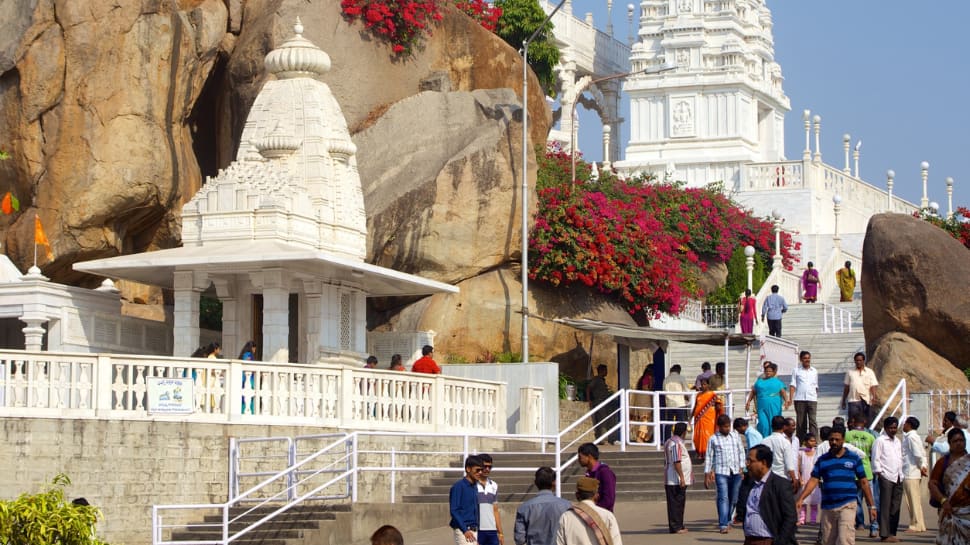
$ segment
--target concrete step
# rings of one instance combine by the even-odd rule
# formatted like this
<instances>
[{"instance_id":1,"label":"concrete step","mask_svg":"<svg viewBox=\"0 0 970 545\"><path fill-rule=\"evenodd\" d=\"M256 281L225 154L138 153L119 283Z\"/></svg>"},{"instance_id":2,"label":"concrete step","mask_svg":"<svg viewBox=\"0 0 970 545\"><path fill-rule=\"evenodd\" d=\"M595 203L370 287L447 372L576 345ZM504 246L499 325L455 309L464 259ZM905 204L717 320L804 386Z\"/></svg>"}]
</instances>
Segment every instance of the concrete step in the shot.
<instances>
[{"instance_id":1,"label":"concrete step","mask_svg":"<svg viewBox=\"0 0 970 545\"><path fill-rule=\"evenodd\" d=\"M623 502L646 501L660 501L665 500L665 492L662 485L654 485L635 491L621 490L619 482L616 499L618 503ZM716 497L716 490L705 490L702 484L696 483L687 489L687 501L713 501ZM404 503L441 503L446 504L449 500L447 492L443 494L425 494L409 496L404 496ZM505 503L520 503L535 495L531 493L513 494L498 501ZM562 497L571 498L572 488L570 488L570 493L564 493ZM695 471L695 480L699 474Z\"/></svg>"}]
</instances>

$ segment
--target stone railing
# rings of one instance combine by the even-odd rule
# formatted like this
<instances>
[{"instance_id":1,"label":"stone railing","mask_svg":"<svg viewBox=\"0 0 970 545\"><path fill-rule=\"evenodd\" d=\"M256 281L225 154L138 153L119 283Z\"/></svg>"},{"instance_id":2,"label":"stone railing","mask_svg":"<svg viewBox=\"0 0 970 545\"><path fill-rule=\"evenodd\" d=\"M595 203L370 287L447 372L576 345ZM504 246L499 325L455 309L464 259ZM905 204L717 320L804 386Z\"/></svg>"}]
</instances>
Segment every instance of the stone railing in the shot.
<instances>
[{"instance_id":1,"label":"stone railing","mask_svg":"<svg viewBox=\"0 0 970 545\"><path fill-rule=\"evenodd\" d=\"M802 161L785 161L773 163L758 163L747 165L744 170L744 174L741 191L754 191L780 189L802 188L806 186Z\"/></svg>"},{"instance_id":2,"label":"stone railing","mask_svg":"<svg viewBox=\"0 0 970 545\"><path fill-rule=\"evenodd\" d=\"M788 304L796 303L801 300L801 279L799 275L781 268L774 268L764 282L762 286L756 295L759 315L765 298L771 293L770 289L772 285L779 285L779 292L785 299Z\"/></svg>"},{"instance_id":3,"label":"stone railing","mask_svg":"<svg viewBox=\"0 0 970 545\"><path fill-rule=\"evenodd\" d=\"M568 45L574 60L581 69L600 75L608 75L629 72L630 46L597 29L591 24L574 16L571 10L564 7L552 17L553 33L557 40ZM556 3L543 0L539 3L547 15L555 8Z\"/></svg>"},{"instance_id":4,"label":"stone railing","mask_svg":"<svg viewBox=\"0 0 970 545\"><path fill-rule=\"evenodd\" d=\"M504 432L506 415L505 384L444 376L352 368L325 364L277 364L232 360L168 358L164 357L15 351L0 351L0 416L33 416L128 419L147 419L252 424L297 424L339 428L425 432ZM155 386L163 378L176 387L167 392L166 403L175 397L183 402L179 410L163 413Z\"/></svg>"}]
</instances>

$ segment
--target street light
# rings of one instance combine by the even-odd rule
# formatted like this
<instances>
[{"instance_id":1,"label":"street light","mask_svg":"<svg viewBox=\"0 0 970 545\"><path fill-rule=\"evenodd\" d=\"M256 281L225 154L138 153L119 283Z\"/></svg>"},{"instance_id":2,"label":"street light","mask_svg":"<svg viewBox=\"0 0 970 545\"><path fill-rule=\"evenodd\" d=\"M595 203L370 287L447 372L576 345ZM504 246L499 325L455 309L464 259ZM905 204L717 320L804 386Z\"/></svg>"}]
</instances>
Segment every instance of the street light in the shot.
<instances>
[{"instance_id":1,"label":"street light","mask_svg":"<svg viewBox=\"0 0 970 545\"><path fill-rule=\"evenodd\" d=\"M920 165L921 172L922 188L922 196L920 204L920 208L923 209L927 208L928 204L927 189L927 183L929 163L927 161L923 161Z\"/></svg>"},{"instance_id":2,"label":"street light","mask_svg":"<svg viewBox=\"0 0 970 545\"><path fill-rule=\"evenodd\" d=\"M780 238L781 226L784 221L781 214L777 209L773 209L771 215L774 226L775 242L775 253L773 257L773 269L780 269L782 266L782 256L780 250Z\"/></svg>"},{"instance_id":3,"label":"street light","mask_svg":"<svg viewBox=\"0 0 970 545\"><path fill-rule=\"evenodd\" d=\"M837 248L841 248L841 238L839 235L839 217L841 209L842 197L839 195L834 195L832 199L833 203L834 223L834 228L833 245Z\"/></svg>"},{"instance_id":4,"label":"street light","mask_svg":"<svg viewBox=\"0 0 970 545\"><path fill-rule=\"evenodd\" d=\"M571 130L570 135L571 175L571 181L575 182L576 178L576 163L575 144L577 128L575 121L576 106L579 98L584 91L594 84L627 77L633 75L647 75L660 73L676 69L677 65L670 65L666 63L656 67L649 67L642 70L624 73L615 74L595 79L593 79L589 76L584 76L578 80L573 88L573 98L571 102L569 117ZM604 160L608 160L607 156Z\"/></svg>"},{"instance_id":5,"label":"street light","mask_svg":"<svg viewBox=\"0 0 970 545\"><path fill-rule=\"evenodd\" d=\"M522 248L521 255L522 311L522 337L521 342L522 358L524 363L529 363L528 322L529 315L528 292L528 165L528 52L529 45L545 28L551 19L562 7L569 0L561 0L531 35L523 41L522 47L523 67L522 77L523 81L522 104L523 113L522 120L523 131L522 136L522 182L521 189L522 207L521 224Z\"/></svg>"}]
</instances>

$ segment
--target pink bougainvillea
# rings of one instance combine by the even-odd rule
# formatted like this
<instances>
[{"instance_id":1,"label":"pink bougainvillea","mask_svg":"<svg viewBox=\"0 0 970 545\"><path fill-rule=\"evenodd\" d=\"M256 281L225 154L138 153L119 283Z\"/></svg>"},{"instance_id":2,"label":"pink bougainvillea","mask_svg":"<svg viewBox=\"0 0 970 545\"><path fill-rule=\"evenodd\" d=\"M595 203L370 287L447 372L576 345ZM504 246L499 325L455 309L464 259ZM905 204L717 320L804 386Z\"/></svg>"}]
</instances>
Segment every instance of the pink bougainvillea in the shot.
<instances>
[{"instance_id":1,"label":"pink bougainvillea","mask_svg":"<svg viewBox=\"0 0 970 545\"><path fill-rule=\"evenodd\" d=\"M552 147L540 161L537 214L530 239L530 277L556 285L579 283L617 297L635 317L650 318L658 311L678 313L688 297L702 296L695 280L711 260L727 261L735 248L749 244L770 255L774 253L774 232L772 223L753 216L733 203L717 189L687 187L640 178L622 181L610 173L601 174L599 181L588 182L589 165L579 162L576 182L570 181L570 158L568 153ZM782 233L782 253L784 266L791 270L798 247L788 233Z\"/></svg>"}]
</instances>

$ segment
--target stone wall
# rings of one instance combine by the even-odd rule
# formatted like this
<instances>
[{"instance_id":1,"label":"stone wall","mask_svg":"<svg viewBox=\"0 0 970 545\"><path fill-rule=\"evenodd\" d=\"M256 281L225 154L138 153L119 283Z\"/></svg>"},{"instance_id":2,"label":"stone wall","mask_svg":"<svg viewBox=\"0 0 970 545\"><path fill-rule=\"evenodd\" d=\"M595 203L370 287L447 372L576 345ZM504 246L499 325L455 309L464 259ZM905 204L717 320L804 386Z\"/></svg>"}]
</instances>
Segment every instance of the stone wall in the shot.
<instances>
[{"instance_id":1,"label":"stone wall","mask_svg":"<svg viewBox=\"0 0 970 545\"><path fill-rule=\"evenodd\" d=\"M104 519L98 526L100 536L112 544L141 545L151 543L151 505L226 502L228 495L228 447L230 438L307 435L334 431L305 426L261 426L152 421L110 421L89 419L4 418L2 423L4 441L0 444L0 474L5 476L0 483L0 498L11 499L22 493L38 491L58 473L66 473L73 481L66 491L67 498L83 496L103 511ZM399 450L461 450L461 439L433 438L393 438L372 436L361 442L360 449L394 447ZM385 472L364 472L359 478L360 501L389 501L389 474ZM424 473L412 472L397 476L396 494L399 498L428 477ZM447 465L461 456L452 455L410 455L425 465ZM407 462L407 456L400 456L398 463ZM362 458L374 458L375 454L362 454ZM484 443L470 448L485 449Z\"/></svg>"}]
</instances>

